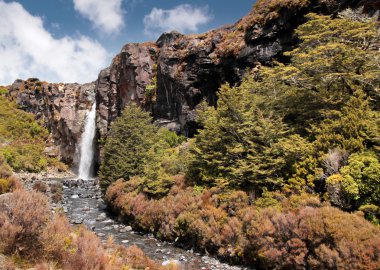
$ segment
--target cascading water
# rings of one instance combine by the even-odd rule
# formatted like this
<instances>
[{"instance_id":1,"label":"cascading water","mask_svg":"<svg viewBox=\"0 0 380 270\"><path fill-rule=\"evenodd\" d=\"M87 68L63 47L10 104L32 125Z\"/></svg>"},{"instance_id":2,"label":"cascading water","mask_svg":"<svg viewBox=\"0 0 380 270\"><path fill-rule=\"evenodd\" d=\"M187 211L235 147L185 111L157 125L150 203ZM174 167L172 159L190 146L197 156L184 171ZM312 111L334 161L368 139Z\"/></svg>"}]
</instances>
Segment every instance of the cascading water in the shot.
<instances>
[{"instance_id":1,"label":"cascading water","mask_svg":"<svg viewBox=\"0 0 380 270\"><path fill-rule=\"evenodd\" d=\"M85 127L81 137L80 146L80 155L79 172L78 177L81 179L89 179L92 177L94 152L95 148L94 141L96 130L96 102L94 102L91 109L88 113L85 120Z\"/></svg>"}]
</instances>

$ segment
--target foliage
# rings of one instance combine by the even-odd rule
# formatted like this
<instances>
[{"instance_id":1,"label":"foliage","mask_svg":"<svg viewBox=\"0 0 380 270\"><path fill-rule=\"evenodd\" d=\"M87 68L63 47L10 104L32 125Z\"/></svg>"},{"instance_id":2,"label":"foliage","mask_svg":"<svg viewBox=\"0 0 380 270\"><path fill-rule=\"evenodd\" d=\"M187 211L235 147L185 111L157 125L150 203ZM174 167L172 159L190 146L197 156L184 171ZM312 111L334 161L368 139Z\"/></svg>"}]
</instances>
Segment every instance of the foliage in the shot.
<instances>
[{"instance_id":1,"label":"foliage","mask_svg":"<svg viewBox=\"0 0 380 270\"><path fill-rule=\"evenodd\" d=\"M194 155L191 168L193 175L200 183L212 186L242 188L252 187L259 192L265 187L272 188L281 186L282 181L280 177L275 177L277 173L270 164L277 162L270 148L286 133L286 128L282 123L280 118L271 113L267 113L260 108L256 97L252 90L253 79L247 79L238 87L221 86L217 108L208 108L200 112L199 118L204 127L196 137L194 146L191 150Z\"/></svg>"},{"instance_id":2,"label":"foliage","mask_svg":"<svg viewBox=\"0 0 380 270\"><path fill-rule=\"evenodd\" d=\"M343 193L342 196L348 200L351 208L358 209L367 205L372 205L380 208L380 162L376 155L370 152L364 152L362 153L357 153L353 154L349 157L348 164L340 169L340 174L336 174L328 178L327 181L329 185L338 184Z\"/></svg>"},{"instance_id":3,"label":"foliage","mask_svg":"<svg viewBox=\"0 0 380 270\"><path fill-rule=\"evenodd\" d=\"M182 174L186 171L186 167L184 159L187 154L187 149L178 145L182 142L182 138L175 133L163 128L158 131L157 141L149 151L147 161L140 175L144 177L142 183L144 192L151 196L162 196L168 193L174 182L174 175Z\"/></svg>"},{"instance_id":4,"label":"foliage","mask_svg":"<svg viewBox=\"0 0 380 270\"><path fill-rule=\"evenodd\" d=\"M317 125L322 120L326 118L325 114L331 110L340 111L341 107L348 101L353 93L357 91L363 91L370 99L369 107L373 108L379 105L379 74L377 50L380 40L378 30L378 22L373 21L367 22L354 21L347 18L339 18L333 19L327 16L308 14L309 21L299 27L296 31L301 42L297 48L285 54L291 58L290 64L286 65L280 64L273 68L264 68L260 70L261 82L261 91L265 96L269 106L285 114L285 121L302 134L306 134L311 124Z\"/></svg>"},{"instance_id":5,"label":"foliage","mask_svg":"<svg viewBox=\"0 0 380 270\"><path fill-rule=\"evenodd\" d=\"M0 86L0 96L7 95L9 91L8 90L7 88Z\"/></svg>"},{"instance_id":6,"label":"foliage","mask_svg":"<svg viewBox=\"0 0 380 270\"><path fill-rule=\"evenodd\" d=\"M157 92L157 76L154 76L151 83L146 86L145 91L145 98L147 103L154 103L156 101L157 95L156 90Z\"/></svg>"},{"instance_id":7,"label":"foliage","mask_svg":"<svg viewBox=\"0 0 380 270\"><path fill-rule=\"evenodd\" d=\"M178 145L183 142L184 138L175 133L163 128L160 129L152 123L152 120L148 113L144 112L135 105L130 105L125 110L122 116L117 119L113 124L109 135L108 135L104 149L104 161L100 167L101 186L105 188L114 181L121 178L127 180L134 176L140 176L140 186L149 196L161 196L166 194L174 183L173 176L185 172L185 166L183 156L186 155L187 150Z\"/></svg>"},{"instance_id":8,"label":"foliage","mask_svg":"<svg viewBox=\"0 0 380 270\"><path fill-rule=\"evenodd\" d=\"M104 147L103 163L101 165L99 173L101 186L105 189L110 184L114 181L120 178L128 179L133 176L138 175L142 172L149 155L149 151L156 141L155 139L158 129L157 127L151 124L152 120L148 113L144 112L134 104L132 104L126 107L122 115L113 123Z\"/></svg>"},{"instance_id":9,"label":"foliage","mask_svg":"<svg viewBox=\"0 0 380 270\"><path fill-rule=\"evenodd\" d=\"M365 150L365 149L372 148L377 151L380 151L380 113L371 109L368 99L366 99L364 93L360 91L356 91L342 108L341 110L331 110L326 114L326 118L318 125L313 125L313 132L316 137L315 143L314 141L316 151L321 151L324 153L331 149L338 147L352 153Z\"/></svg>"},{"instance_id":10,"label":"foliage","mask_svg":"<svg viewBox=\"0 0 380 270\"><path fill-rule=\"evenodd\" d=\"M48 132L35 121L33 115L17 109L15 104L0 96L0 151L6 162L8 164L16 171L24 170L32 172L37 172L46 168L48 161L44 154L45 142Z\"/></svg>"},{"instance_id":11,"label":"foliage","mask_svg":"<svg viewBox=\"0 0 380 270\"><path fill-rule=\"evenodd\" d=\"M34 250L40 248L37 239L48 219L50 214L50 211L47 200L42 194L32 192L31 193L21 190L10 193L8 197L0 202L1 217L0 218L0 237L3 241L0 247L1 251L8 254L15 252L17 249L22 255L31 256Z\"/></svg>"},{"instance_id":12,"label":"foliage","mask_svg":"<svg viewBox=\"0 0 380 270\"><path fill-rule=\"evenodd\" d=\"M218 93L217 107L208 107L204 102L198 106L198 120L203 126L195 138L179 145L176 138L168 140L173 134L157 136L149 149L145 164L136 177L117 180L106 191L106 200L110 207L136 229L151 233L159 238L180 243L184 246L215 254L233 262L245 263L263 269L380 269L380 232L378 227L365 220L363 216L376 224L380 221L379 189L380 161L380 137L379 92L380 78L378 49L380 44L379 23L370 19L360 19L347 13L333 18L312 14L307 15L308 21L296 30L301 44L285 55L290 61L286 64L276 64L272 67L258 67L250 72L239 86L222 85ZM272 20L289 7L302 8L308 1L263 1L258 2L258 6L271 12L264 20ZM320 0L323 5L336 5L335 1Z\"/></svg>"},{"instance_id":13,"label":"foliage","mask_svg":"<svg viewBox=\"0 0 380 270\"><path fill-rule=\"evenodd\" d=\"M243 262L261 269L348 269L375 269L380 266L379 229L358 215L345 213L338 209L322 204L317 197L305 193L288 197L280 193L264 193L264 197L258 200L255 205L251 205L248 195L242 191L226 193L214 188L200 193L185 185L182 178L178 180L167 195L157 200L152 200L136 190L133 183L120 181L113 183L108 189L106 195L107 202L114 207L122 218L130 222L134 228L152 233L159 238L179 243L188 248L194 248L216 254L232 262Z\"/></svg>"},{"instance_id":14,"label":"foliage","mask_svg":"<svg viewBox=\"0 0 380 270\"><path fill-rule=\"evenodd\" d=\"M251 259L256 258L258 264L271 269L375 269L380 266L379 255L379 246L380 240L378 228L372 225L358 215L345 213L335 208L329 207L316 208L312 207L303 207L296 211L280 211L269 208L253 212L247 211L243 219L243 227L247 228L247 248Z\"/></svg>"},{"instance_id":15,"label":"foliage","mask_svg":"<svg viewBox=\"0 0 380 270\"><path fill-rule=\"evenodd\" d=\"M105 269L109 270L132 269L149 269L156 270L173 269L160 266L150 259L138 248L134 246L127 248L113 244L111 240L107 242L107 246L101 243L100 239L93 233L87 230L82 226L73 229L65 217L60 215L52 215L46 197L40 193L21 190L0 197L0 253L17 260L22 269L35 265L35 269L57 269L68 270L85 269L98 270Z\"/></svg>"}]
</instances>

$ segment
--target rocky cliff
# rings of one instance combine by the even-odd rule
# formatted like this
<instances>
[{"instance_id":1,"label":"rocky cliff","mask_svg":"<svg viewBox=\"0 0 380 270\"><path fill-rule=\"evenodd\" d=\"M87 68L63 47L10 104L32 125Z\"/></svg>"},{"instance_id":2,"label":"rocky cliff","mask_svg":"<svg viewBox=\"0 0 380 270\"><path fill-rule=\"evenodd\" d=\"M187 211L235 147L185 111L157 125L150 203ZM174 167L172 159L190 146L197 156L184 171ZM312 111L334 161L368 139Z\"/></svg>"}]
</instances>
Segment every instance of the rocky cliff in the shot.
<instances>
[{"instance_id":1,"label":"rocky cliff","mask_svg":"<svg viewBox=\"0 0 380 270\"><path fill-rule=\"evenodd\" d=\"M32 78L26 81L16 80L9 88L10 97L16 100L19 107L36 115L36 119L42 122L49 129L50 133L49 141L51 145L46 149L47 155L58 157L65 162L69 164L76 164L77 154L77 145L80 139L83 128L83 124L88 110L95 99L95 83L82 84L53 84L41 81Z\"/></svg>"},{"instance_id":2,"label":"rocky cliff","mask_svg":"<svg viewBox=\"0 0 380 270\"><path fill-rule=\"evenodd\" d=\"M23 81L18 80L11 86L11 96L26 110L34 113L38 119L42 119L51 132L51 140L57 155L67 162L75 162L75 150L81 134L86 112L95 97L97 104L97 126L99 138L105 138L111 123L119 116L126 104L134 101L146 110L151 111L156 123L192 137L197 128L195 109L202 100L206 100L211 105L216 105L218 89L222 83L238 84L242 79L247 68L258 68L262 65L269 65L275 60L285 62L289 60L282 53L290 49L298 42L294 30L305 21L305 15L311 12L335 15L340 11L348 7L355 8L363 5L363 11L372 14L379 10L379 1L371 0L259 0L249 14L233 25L228 25L203 34L193 35L183 35L177 32L165 33L154 43L130 44L125 45L108 68L101 71L96 82L82 85L76 84L50 84L33 80Z\"/></svg>"},{"instance_id":3,"label":"rocky cliff","mask_svg":"<svg viewBox=\"0 0 380 270\"><path fill-rule=\"evenodd\" d=\"M193 135L197 127L195 119L195 108L203 100L207 100L210 105L215 105L217 101L217 91L222 83L238 84L242 79L247 68L258 68L262 65L270 65L273 60L282 61L288 61L281 53L292 48L298 41L293 31L305 21L305 15L311 12L336 15L340 11L348 7L365 6L367 12L371 13L379 9L378 1L322 0L260 0L255 5L253 10L245 17L233 25L228 25L206 33L197 35L183 35L177 32L165 33L154 43L132 44L125 45L120 53L114 59L110 67L102 71L99 76L96 89L99 106L99 117L98 125L102 136L106 134L109 125L121 112L126 103L134 101L151 112L157 123L168 127L189 136ZM150 92L154 83L154 93Z\"/></svg>"}]
</instances>

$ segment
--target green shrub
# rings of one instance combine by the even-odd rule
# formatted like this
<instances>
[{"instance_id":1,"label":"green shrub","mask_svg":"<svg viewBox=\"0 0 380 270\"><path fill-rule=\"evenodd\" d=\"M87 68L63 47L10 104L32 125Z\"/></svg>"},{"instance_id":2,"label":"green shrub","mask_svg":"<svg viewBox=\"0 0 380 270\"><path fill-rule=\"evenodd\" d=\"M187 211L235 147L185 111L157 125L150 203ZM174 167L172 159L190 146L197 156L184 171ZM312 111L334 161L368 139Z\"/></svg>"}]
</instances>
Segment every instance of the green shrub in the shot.
<instances>
[{"instance_id":1,"label":"green shrub","mask_svg":"<svg viewBox=\"0 0 380 270\"><path fill-rule=\"evenodd\" d=\"M36 122L33 115L17 109L15 104L9 101L5 97L0 97L0 153L3 157L5 161L13 170L18 171L23 170L31 172L39 172L47 167L47 160L44 154L45 145L45 141L49 132Z\"/></svg>"},{"instance_id":2,"label":"green shrub","mask_svg":"<svg viewBox=\"0 0 380 270\"><path fill-rule=\"evenodd\" d=\"M7 95L9 91L8 90L7 88L3 87L0 86L0 96Z\"/></svg>"},{"instance_id":3,"label":"green shrub","mask_svg":"<svg viewBox=\"0 0 380 270\"><path fill-rule=\"evenodd\" d=\"M158 128L152 124L152 119L148 113L144 112L134 104L132 104L126 107L122 115L112 124L111 129L107 137L104 149L104 154L102 158L103 162L101 165L99 173L100 179L100 183L103 189L107 188L111 183L121 178L128 180L130 177L141 174L148 158L148 153L149 151L156 141Z\"/></svg>"},{"instance_id":4,"label":"green shrub","mask_svg":"<svg viewBox=\"0 0 380 270\"><path fill-rule=\"evenodd\" d=\"M4 193L6 193L10 191L10 186L11 184L9 180L7 179L0 179L0 195Z\"/></svg>"}]
</instances>

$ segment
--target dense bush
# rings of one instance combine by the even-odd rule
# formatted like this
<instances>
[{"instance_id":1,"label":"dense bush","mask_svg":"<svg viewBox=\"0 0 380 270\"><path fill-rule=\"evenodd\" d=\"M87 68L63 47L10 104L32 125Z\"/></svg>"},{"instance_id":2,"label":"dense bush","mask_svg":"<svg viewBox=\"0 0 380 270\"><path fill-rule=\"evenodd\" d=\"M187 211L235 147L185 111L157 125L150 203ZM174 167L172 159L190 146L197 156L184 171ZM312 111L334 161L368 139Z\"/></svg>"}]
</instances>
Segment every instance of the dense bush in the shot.
<instances>
[{"instance_id":1,"label":"dense bush","mask_svg":"<svg viewBox=\"0 0 380 270\"><path fill-rule=\"evenodd\" d=\"M4 97L0 96L0 154L2 154L6 162L16 171L24 170L32 172L37 172L43 170L48 164L48 160L44 154L45 142L48 132L35 121L33 115L18 109L14 103L9 101Z\"/></svg>"},{"instance_id":2,"label":"dense bush","mask_svg":"<svg viewBox=\"0 0 380 270\"><path fill-rule=\"evenodd\" d=\"M0 249L5 253L10 254L16 251L25 256L32 256L36 254L40 248L40 244L38 238L49 219L50 211L46 197L38 193L21 190L10 193L4 198L0 201L0 211L1 215L0 228L0 238L3 240Z\"/></svg>"},{"instance_id":3,"label":"dense bush","mask_svg":"<svg viewBox=\"0 0 380 270\"><path fill-rule=\"evenodd\" d=\"M112 125L111 130L108 135L104 148L104 154L103 161L99 172L101 187L106 188L114 181L120 178L129 179L129 178L142 172L147 158L148 158L148 152L155 142L154 139L159 128L151 124L152 120L148 113L144 112L133 103L125 108L123 113Z\"/></svg>"},{"instance_id":4,"label":"dense bush","mask_svg":"<svg viewBox=\"0 0 380 270\"><path fill-rule=\"evenodd\" d=\"M243 82L237 86L223 85L218 91L218 105L209 109L205 104L198 106L198 120L203 126L194 139L178 147L169 146L165 140L156 139L143 158L144 166L123 179L121 174L114 178L106 193L106 200L114 210L137 229L152 233L158 237L218 255L230 261L247 263L262 269L380 269L379 228L364 219L365 216L374 223L379 223L380 204L379 200L380 112L378 49L380 45L379 22L365 16L352 16L353 10L333 17L308 14L306 23L295 30L300 42L298 46L284 55L289 60L286 64L276 63L271 67L258 67L247 74ZM257 18L264 21L275 19L280 13L288 8L302 9L309 1L298 0L280 1L263 0L257 3ZM321 1L322 5L335 5L337 1ZM347 213L329 204L336 206L353 213Z\"/></svg>"},{"instance_id":5,"label":"dense bush","mask_svg":"<svg viewBox=\"0 0 380 270\"><path fill-rule=\"evenodd\" d=\"M105 143L104 150L103 162L100 168L100 183L103 189L107 188L109 184L120 178L128 180L134 176L141 176L141 183L140 187L144 188L145 192L151 196L160 196L165 195L173 184L173 175L180 173L184 171L184 162L180 160L180 153L187 151L176 146L184 140L175 133L165 129L160 129L156 126L152 124L152 119L147 112L143 112L137 105L132 104L127 106L122 115L113 123Z\"/></svg>"},{"instance_id":6,"label":"dense bush","mask_svg":"<svg viewBox=\"0 0 380 270\"><path fill-rule=\"evenodd\" d=\"M188 248L194 248L216 254L225 259L235 262L242 262L266 269L375 269L380 267L380 230L357 214L349 214L320 202L318 197L304 194L287 198L279 194L266 194L267 198L260 201L255 205L250 205L248 195L240 190L227 194L217 189L206 190L200 193L190 187L185 187L182 179L178 179L167 196L158 200L150 200L142 193L136 192L133 181L126 182L119 180L112 184L106 192L106 201L115 208L124 220L129 220L134 227L154 234L159 238L177 242ZM271 205L261 207L257 205ZM267 202L271 197L271 203Z\"/></svg>"},{"instance_id":7,"label":"dense bush","mask_svg":"<svg viewBox=\"0 0 380 270\"><path fill-rule=\"evenodd\" d=\"M83 226L73 229L66 218L60 215L52 216L46 197L42 193L20 190L0 196L0 254L8 255L9 269L15 269L12 265L12 258L17 266L22 268L26 265L30 266L36 264L36 269L89 270L116 270L133 268L158 270L167 268L160 266L144 255L140 249L134 246L127 248L113 244L110 240L106 247L100 240L95 234L87 230Z\"/></svg>"}]
</instances>

